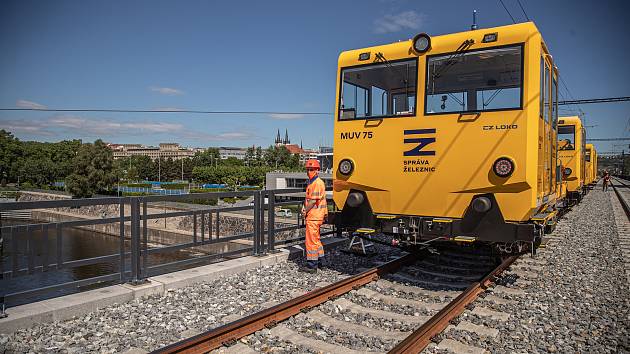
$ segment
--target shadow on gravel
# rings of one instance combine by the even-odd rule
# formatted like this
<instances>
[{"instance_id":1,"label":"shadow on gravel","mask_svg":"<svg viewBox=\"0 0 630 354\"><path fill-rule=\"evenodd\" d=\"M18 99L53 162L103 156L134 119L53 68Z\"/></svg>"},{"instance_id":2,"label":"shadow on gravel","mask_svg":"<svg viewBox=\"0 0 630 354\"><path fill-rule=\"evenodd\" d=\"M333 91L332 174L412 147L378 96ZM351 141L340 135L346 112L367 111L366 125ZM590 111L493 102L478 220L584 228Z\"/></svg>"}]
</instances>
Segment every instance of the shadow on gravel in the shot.
<instances>
[{"instance_id":1,"label":"shadow on gravel","mask_svg":"<svg viewBox=\"0 0 630 354\"><path fill-rule=\"evenodd\" d=\"M323 273L331 271L349 276L355 275L361 272L380 265L397 258L409 251L417 254L417 262L401 268L397 271L384 277L388 281L406 286L411 286L432 291L462 291L474 282L479 280L501 263L500 257L492 252L489 247L473 246L458 246L451 244L433 245L431 249L407 250L382 244L391 242L392 237L387 235L379 234L374 237L380 243L375 243L366 254L362 254L360 247L348 249L350 240L334 238L334 247L329 239L322 240L325 245L325 255L317 274L306 274L316 279ZM293 246L289 260L301 269L306 267L306 258L303 245Z\"/></svg>"}]
</instances>

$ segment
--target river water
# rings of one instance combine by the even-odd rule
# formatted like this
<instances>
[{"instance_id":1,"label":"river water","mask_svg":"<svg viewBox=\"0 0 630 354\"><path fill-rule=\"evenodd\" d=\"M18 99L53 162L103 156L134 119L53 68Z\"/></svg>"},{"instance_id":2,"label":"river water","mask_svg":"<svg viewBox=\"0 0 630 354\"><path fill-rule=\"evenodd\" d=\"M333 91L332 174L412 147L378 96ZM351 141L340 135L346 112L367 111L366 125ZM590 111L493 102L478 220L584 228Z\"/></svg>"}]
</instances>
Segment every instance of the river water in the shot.
<instances>
[{"instance_id":1,"label":"river water","mask_svg":"<svg viewBox=\"0 0 630 354\"><path fill-rule=\"evenodd\" d=\"M119 272L120 270L119 259L111 263L102 263L72 268L65 268L45 272L35 270L32 274L0 279L0 296L37 288ZM91 231L72 228L63 228L62 247L63 262L120 253L120 238ZM28 267L28 252L34 254L34 265L39 267L48 252L48 264L56 262L57 245L55 229L50 229L46 243L41 231L33 232L33 245L32 250L28 249L26 233L15 236L18 241L17 261L20 269ZM93 285L89 287L58 290L41 295L20 296L18 300L13 297L7 302L8 307L98 287ZM148 265L160 264L193 257L192 253L188 251L179 251L177 252L149 255ZM9 242L9 235L3 233L4 245L2 249L1 273L12 269L12 247ZM10 220L4 219L1 226L33 224L40 222L31 220ZM125 252L130 251L130 242L125 240ZM130 270L129 260L127 260L125 270Z\"/></svg>"}]
</instances>

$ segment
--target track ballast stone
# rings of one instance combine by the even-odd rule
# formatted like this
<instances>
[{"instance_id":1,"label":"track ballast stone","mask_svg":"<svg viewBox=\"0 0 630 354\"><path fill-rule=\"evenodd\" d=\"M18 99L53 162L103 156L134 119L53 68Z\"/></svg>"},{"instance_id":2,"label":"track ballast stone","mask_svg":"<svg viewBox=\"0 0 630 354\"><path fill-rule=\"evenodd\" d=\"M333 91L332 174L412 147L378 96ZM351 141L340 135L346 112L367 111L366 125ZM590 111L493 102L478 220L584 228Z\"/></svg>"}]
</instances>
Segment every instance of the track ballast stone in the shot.
<instances>
[{"instance_id":1,"label":"track ballast stone","mask_svg":"<svg viewBox=\"0 0 630 354\"><path fill-rule=\"evenodd\" d=\"M524 295L512 295L496 291L493 295L514 301L508 304L497 304L480 298L476 304L509 314L507 321L485 320L466 311L459 319L467 319L499 330L498 337L488 338L464 331L452 331L442 334L440 338L450 338L472 346L484 348L492 353L520 353L541 352L564 353L629 353L630 349L628 334L630 330L630 293L619 246L611 202L616 202L613 190L603 193L600 186L589 193L579 205L565 215L550 238L551 242L532 259L526 254L508 272L504 286L525 291ZM443 352L432 347L426 352Z\"/></svg>"},{"instance_id":2,"label":"track ballast stone","mask_svg":"<svg viewBox=\"0 0 630 354\"><path fill-rule=\"evenodd\" d=\"M294 297L298 294L315 289L325 283L332 283L401 254L401 252L385 246L375 245L379 253L372 257L362 257L344 253L335 250L327 257L328 267L315 274L300 273L297 269L305 263L303 259L261 267L237 274L168 291L165 295L154 295L121 304L112 305L94 312L65 321L41 324L9 334L0 334L0 353L120 353L133 348L150 351L191 336L190 333L199 333L233 321ZM266 332L260 331L242 341L255 350L267 351L271 349L277 352L312 352L307 349L267 336Z\"/></svg>"}]
</instances>

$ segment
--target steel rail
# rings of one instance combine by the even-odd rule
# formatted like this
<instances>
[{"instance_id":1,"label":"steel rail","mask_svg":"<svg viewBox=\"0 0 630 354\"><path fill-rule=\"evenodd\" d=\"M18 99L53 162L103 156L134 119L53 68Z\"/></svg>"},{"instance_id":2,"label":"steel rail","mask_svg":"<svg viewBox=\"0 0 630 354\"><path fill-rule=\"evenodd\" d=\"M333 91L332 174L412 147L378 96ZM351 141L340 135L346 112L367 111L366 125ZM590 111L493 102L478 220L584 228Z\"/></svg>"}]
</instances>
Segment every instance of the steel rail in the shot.
<instances>
[{"instance_id":1,"label":"steel rail","mask_svg":"<svg viewBox=\"0 0 630 354\"><path fill-rule=\"evenodd\" d=\"M221 346L232 342L266 327L270 327L303 311L319 305L331 299L376 280L384 275L395 271L406 264L410 264L417 260L417 254L409 254L327 286L320 288L288 301L209 331L153 351L152 353L206 353Z\"/></svg>"},{"instance_id":2,"label":"steel rail","mask_svg":"<svg viewBox=\"0 0 630 354\"><path fill-rule=\"evenodd\" d=\"M626 200L621 196L621 194L616 187L614 183L611 183L611 184L616 195L621 204L624 211L629 220L630 220L630 206ZM630 188L630 186L622 182L622 180L618 178L615 178L615 181L622 185L626 188Z\"/></svg>"},{"instance_id":3,"label":"steel rail","mask_svg":"<svg viewBox=\"0 0 630 354\"><path fill-rule=\"evenodd\" d=\"M458 316L465 310L466 306L473 302L478 296L486 290L490 283L494 282L497 276L510 266L520 256L510 256L503 261L500 265L478 282L473 283L462 293L410 335L402 341L389 352L390 354L413 353L418 353L424 350L434 336L445 330L452 320Z\"/></svg>"}]
</instances>

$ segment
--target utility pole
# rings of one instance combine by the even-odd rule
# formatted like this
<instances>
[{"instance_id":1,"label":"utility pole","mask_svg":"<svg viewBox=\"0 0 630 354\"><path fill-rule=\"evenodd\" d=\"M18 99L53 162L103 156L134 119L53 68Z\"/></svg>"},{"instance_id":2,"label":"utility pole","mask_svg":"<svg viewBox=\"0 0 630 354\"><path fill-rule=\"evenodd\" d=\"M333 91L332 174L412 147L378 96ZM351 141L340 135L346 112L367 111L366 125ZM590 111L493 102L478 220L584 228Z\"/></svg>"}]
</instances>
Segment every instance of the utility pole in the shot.
<instances>
[{"instance_id":1,"label":"utility pole","mask_svg":"<svg viewBox=\"0 0 630 354\"><path fill-rule=\"evenodd\" d=\"M183 182L184 178L184 174L183 169L184 159L182 156L181 161L181 179Z\"/></svg>"},{"instance_id":2,"label":"utility pole","mask_svg":"<svg viewBox=\"0 0 630 354\"><path fill-rule=\"evenodd\" d=\"M161 182L161 155L162 154L158 153L158 182Z\"/></svg>"}]
</instances>

